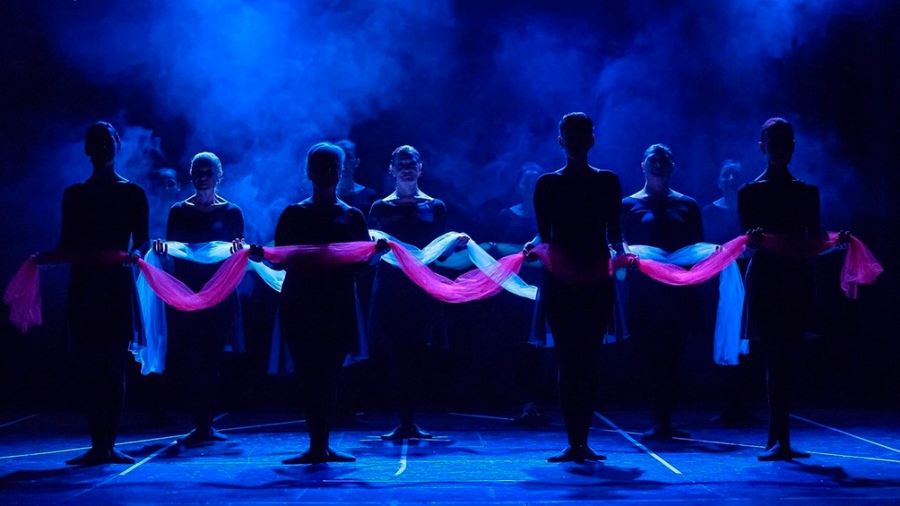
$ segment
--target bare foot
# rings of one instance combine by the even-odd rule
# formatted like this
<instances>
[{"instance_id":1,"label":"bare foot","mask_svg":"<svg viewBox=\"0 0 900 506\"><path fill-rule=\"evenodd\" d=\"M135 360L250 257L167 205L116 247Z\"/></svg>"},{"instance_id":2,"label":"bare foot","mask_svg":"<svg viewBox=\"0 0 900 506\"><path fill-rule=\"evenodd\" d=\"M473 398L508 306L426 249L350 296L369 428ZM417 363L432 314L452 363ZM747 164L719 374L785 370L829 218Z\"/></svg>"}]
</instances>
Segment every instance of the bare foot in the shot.
<instances>
[{"instance_id":1,"label":"bare foot","mask_svg":"<svg viewBox=\"0 0 900 506\"><path fill-rule=\"evenodd\" d=\"M810 454L805 452L793 449L789 447L783 447L779 444L775 444L757 456L758 461L786 461L795 459L809 458Z\"/></svg>"},{"instance_id":2,"label":"bare foot","mask_svg":"<svg viewBox=\"0 0 900 506\"><path fill-rule=\"evenodd\" d=\"M579 448L574 448L570 446L565 449L562 453L552 456L546 460L551 463L568 462L584 462L584 452Z\"/></svg>"},{"instance_id":3,"label":"bare foot","mask_svg":"<svg viewBox=\"0 0 900 506\"><path fill-rule=\"evenodd\" d=\"M328 462L328 451L319 451L307 450L306 452L296 457L288 459L282 461L282 463L287 465L298 464L316 464Z\"/></svg>"},{"instance_id":4,"label":"bare foot","mask_svg":"<svg viewBox=\"0 0 900 506\"><path fill-rule=\"evenodd\" d=\"M348 453L344 453L328 448L326 457L328 462L355 462L356 458Z\"/></svg>"},{"instance_id":5,"label":"bare foot","mask_svg":"<svg viewBox=\"0 0 900 506\"><path fill-rule=\"evenodd\" d=\"M598 461L607 460L605 455L598 454L589 447L585 446L581 448L583 455L584 460Z\"/></svg>"}]
</instances>

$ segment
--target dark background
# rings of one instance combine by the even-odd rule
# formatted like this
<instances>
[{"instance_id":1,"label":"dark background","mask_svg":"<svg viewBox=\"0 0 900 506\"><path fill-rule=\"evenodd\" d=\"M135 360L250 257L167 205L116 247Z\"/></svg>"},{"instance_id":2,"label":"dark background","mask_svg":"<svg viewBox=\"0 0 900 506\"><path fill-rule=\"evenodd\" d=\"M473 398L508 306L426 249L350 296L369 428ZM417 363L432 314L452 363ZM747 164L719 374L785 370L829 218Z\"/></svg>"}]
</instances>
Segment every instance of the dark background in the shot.
<instances>
[{"instance_id":1,"label":"dark background","mask_svg":"<svg viewBox=\"0 0 900 506\"><path fill-rule=\"evenodd\" d=\"M387 195L386 170L392 148L409 143L420 149L425 161L422 190L448 203L452 230L465 231L480 242L492 239L491 221L499 210L516 202L512 187L519 167L530 160L552 171L563 164L555 127L563 114L580 109L594 118L597 140L591 163L618 172L627 195L643 185L639 164L645 147L659 141L672 147L679 167L673 187L706 204L717 198L716 173L723 158L739 159L749 179L763 170L764 160L756 146L759 126L767 117L782 116L795 123L798 147L791 170L821 189L823 225L830 230L849 229L866 243L887 269L876 285L862 289L858 301L845 300L836 287L841 253L820 260L820 316L806 345L804 403L898 407L898 218L898 93L900 4L893 1L587 1L558 2L404 1L133 1L11 0L0 4L0 220L4 239L0 254L0 280L8 280L28 253L51 248L58 238L62 189L91 174L81 143L88 124L100 119L112 122L124 138L117 169L126 177L145 184L152 168L174 167L186 188L189 159L200 150L216 151L226 165L221 194L244 208L248 241L269 242L280 210L306 195L301 158L310 145L321 140L355 139L362 163L357 179ZM0 406L9 410L69 408L72 394L62 317L66 267L43 271L44 324L23 335L6 323L0 324ZM520 398L501 345L485 344L514 331L498 317L517 303L506 296L448 310L448 328L454 347L443 359L438 385L452 403L504 407ZM249 348L246 356L230 358L227 374L233 408L262 409L290 404L281 380L264 375L275 295L250 279L242 287ZM708 337L698 336L685 363L688 402L717 403L727 395L720 370L710 365ZM640 404L627 344L609 347L604 360L606 403ZM351 384L363 404L377 404L378 375L363 367ZM151 394L144 378L135 378L129 403L137 410Z\"/></svg>"}]
</instances>

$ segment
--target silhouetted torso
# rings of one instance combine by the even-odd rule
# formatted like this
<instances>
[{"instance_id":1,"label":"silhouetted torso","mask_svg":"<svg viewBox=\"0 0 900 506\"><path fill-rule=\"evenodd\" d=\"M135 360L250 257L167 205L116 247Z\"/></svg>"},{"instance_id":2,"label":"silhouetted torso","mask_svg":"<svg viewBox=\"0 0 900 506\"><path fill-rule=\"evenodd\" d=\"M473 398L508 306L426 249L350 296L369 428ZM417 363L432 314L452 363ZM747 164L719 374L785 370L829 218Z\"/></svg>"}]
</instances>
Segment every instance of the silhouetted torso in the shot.
<instances>
[{"instance_id":1,"label":"silhouetted torso","mask_svg":"<svg viewBox=\"0 0 900 506\"><path fill-rule=\"evenodd\" d=\"M365 215L369 212L373 203L378 199L376 191L368 187L362 186L359 188L353 188L356 190L338 195L339 199L351 207L357 208L359 210Z\"/></svg>"},{"instance_id":2,"label":"silhouetted torso","mask_svg":"<svg viewBox=\"0 0 900 506\"><path fill-rule=\"evenodd\" d=\"M69 251L87 254L104 250L127 251L148 241L148 203L143 188L131 182L103 182L87 181L73 185L66 189L63 200L63 214L60 247ZM66 310L68 329L71 338L76 345L123 343L135 337L140 328L140 313L137 306L133 268L119 264L91 265L72 263Z\"/></svg>"},{"instance_id":3,"label":"silhouetted torso","mask_svg":"<svg viewBox=\"0 0 900 506\"><path fill-rule=\"evenodd\" d=\"M539 177L534 194L534 204L536 209L538 230L543 241L550 243L563 251L568 261L578 266L588 266L610 258L609 245L621 242L621 233L619 224L621 189L618 178L613 172L602 170L573 174L548 173Z\"/></svg>"},{"instance_id":4,"label":"silhouetted torso","mask_svg":"<svg viewBox=\"0 0 900 506\"><path fill-rule=\"evenodd\" d=\"M288 266L281 295L281 322L286 336L301 341L312 341L318 339L340 339L341 343L330 343L343 348L349 353L351 346L357 342L359 327L359 311L355 288L355 275L358 265L341 265L325 268L292 268ZM279 218L275 233L275 246L306 245L315 245L369 240L365 219L360 210L349 206L342 202L325 205L313 204L310 198L296 204L288 206Z\"/></svg>"},{"instance_id":5,"label":"silhouetted torso","mask_svg":"<svg viewBox=\"0 0 900 506\"><path fill-rule=\"evenodd\" d=\"M746 273L746 283L750 337L802 332L802 327L810 315L814 301L814 277L812 260L808 258L796 258L777 255L764 249L759 249L754 254ZM765 233L786 234L800 238L809 236L815 238L820 231L819 194L817 187L800 181L760 181L748 183L740 188L738 195L738 205L741 227L748 230L760 227Z\"/></svg>"}]
</instances>

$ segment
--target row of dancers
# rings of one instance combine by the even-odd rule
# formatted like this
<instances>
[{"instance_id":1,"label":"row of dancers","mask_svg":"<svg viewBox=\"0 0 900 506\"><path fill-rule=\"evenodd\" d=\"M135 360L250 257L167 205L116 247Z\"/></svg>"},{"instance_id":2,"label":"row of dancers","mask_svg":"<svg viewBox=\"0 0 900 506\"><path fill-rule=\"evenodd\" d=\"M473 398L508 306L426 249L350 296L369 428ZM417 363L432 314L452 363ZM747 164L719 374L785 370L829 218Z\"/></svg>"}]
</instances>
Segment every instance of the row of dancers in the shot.
<instances>
[{"instance_id":1,"label":"row of dancers","mask_svg":"<svg viewBox=\"0 0 900 506\"><path fill-rule=\"evenodd\" d=\"M419 378L439 334L431 331L441 306L393 267L377 260L389 250L382 240L368 263L309 269L288 265L272 266L286 271L278 309L282 334L291 351L300 383L310 448L284 464L355 461L328 445L339 377L346 356L352 352L364 320L355 282L359 273L377 264L371 295L368 338L374 355L389 364L390 384L400 407L400 425L381 437L390 440L432 437L415 423L413 409L422 392ZM788 169L794 150L794 130L788 121L774 117L763 124L758 144L768 163L762 175L737 189L733 164L722 168L719 183L726 195L709 214L712 219L737 220L755 252L746 271L749 336L759 340L766 367L770 418L766 449L758 458L764 461L809 457L791 446L789 424L791 382L805 316L813 307L812 260L783 256L760 249L763 231L785 235L802 242L821 239L817 187L797 180ZM517 248L528 256L541 241L553 245L573 267L590 272L613 255L630 255L628 243L655 246L670 252L704 240L703 213L693 199L670 188L675 165L674 153L662 143L650 146L643 156L644 188L624 199L617 174L590 166L587 155L595 143L592 119L582 113L569 113L560 120L558 141L567 159L559 171L528 176L533 199L508 211L534 237L523 246L491 245L499 250ZM275 246L326 244L370 240L368 228L381 230L418 248L447 231L447 208L443 202L424 193L417 184L423 168L419 151L407 144L394 150L389 171L396 182L395 192L370 204L367 217L357 206L373 199L373 192L353 182L354 146L320 143L309 148L304 169L313 187L312 196L283 210L275 230ZM67 328L81 373L92 446L85 454L66 462L74 466L134 462L114 446L124 402L128 344L141 329L132 268L126 265L84 264L72 264L66 307ZM569 445L548 462L579 462L606 459L588 445L588 435L600 381L597 358L613 310L615 291L612 277L574 284L543 271L538 306L552 332L558 363L558 392ZM57 247L34 258L43 265L106 249L128 251L132 262L150 248L165 257L166 242L149 239L147 198L142 188L117 174L114 162L121 143L113 125L101 121L88 128L84 147L94 169L89 179L65 189L62 230ZM627 274L629 330L641 348L651 382L654 426L642 436L650 440L688 436L671 424L679 362L690 330L690 316L700 310L698 286L675 287L657 283L633 270ZM214 395L223 349L241 339L240 300L234 293L217 306L194 312L170 311L174 346L190 361L188 385L195 409L195 429L181 441L188 446L227 438L212 425ZM205 151L192 158L190 176L196 193L170 207L165 239L188 243L232 241L234 251L243 248L244 219L240 208L216 193L223 171L219 158ZM174 275L197 292L218 267L172 259ZM251 245L251 260L262 261L262 248ZM455 249L464 248L467 237L460 237ZM338 197L339 186L348 201Z\"/></svg>"}]
</instances>

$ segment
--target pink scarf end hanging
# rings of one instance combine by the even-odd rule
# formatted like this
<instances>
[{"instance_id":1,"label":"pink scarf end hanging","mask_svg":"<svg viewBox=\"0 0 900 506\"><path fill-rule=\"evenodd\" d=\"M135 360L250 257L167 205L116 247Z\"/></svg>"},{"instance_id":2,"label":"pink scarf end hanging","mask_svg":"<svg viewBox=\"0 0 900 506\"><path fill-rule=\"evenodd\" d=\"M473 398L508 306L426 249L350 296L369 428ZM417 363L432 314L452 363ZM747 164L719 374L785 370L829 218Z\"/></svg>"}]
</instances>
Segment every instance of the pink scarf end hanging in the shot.
<instances>
[{"instance_id":1,"label":"pink scarf end hanging","mask_svg":"<svg viewBox=\"0 0 900 506\"><path fill-rule=\"evenodd\" d=\"M883 272L883 268L868 248L858 239L850 234L847 244L847 249L840 276L840 284L842 290L848 298L856 299L858 295L858 284L873 284L879 275ZM796 257L811 257L839 246L840 234L835 232L827 232L827 237L824 241L798 243L784 236L776 234L765 234L763 244L764 248L779 254Z\"/></svg>"},{"instance_id":2,"label":"pink scarf end hanging","mask_svg":"<svg viewBox=\"0 0 900 506\"><path fill-rule=\"evenodd\" d=\"M10 307L9 321L25 333L31 326L42 324L39 269L35 259L30 257L21 266L8 284L2 300Z\"/></svg>"},{"instance_id":3,"label":"pink scarf end hanging","mask_svg":"<svg viewBox=\"0 0 900 506\"><path fill-rule=\"evenodd\" d=\"M848 246L841 273L841 287L844 292L849 298L856 299L858 294L858 284L871 284L875 282L878 276L883 272L883 268L868 248L854 236L850 236Z\"/></svg>"}]
</instances>

